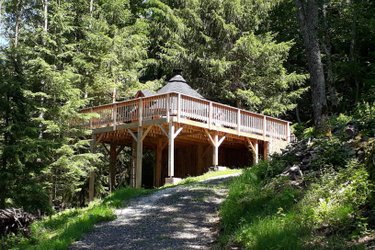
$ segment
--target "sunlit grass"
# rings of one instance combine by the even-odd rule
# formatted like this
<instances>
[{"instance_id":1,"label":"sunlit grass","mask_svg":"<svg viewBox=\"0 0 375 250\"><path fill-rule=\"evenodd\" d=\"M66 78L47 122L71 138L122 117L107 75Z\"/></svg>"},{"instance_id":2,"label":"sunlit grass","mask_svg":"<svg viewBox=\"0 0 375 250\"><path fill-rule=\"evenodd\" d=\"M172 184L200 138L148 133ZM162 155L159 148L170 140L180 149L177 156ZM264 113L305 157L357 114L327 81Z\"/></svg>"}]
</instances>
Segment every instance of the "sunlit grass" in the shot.
<instances>
[{"instance_id":1,"label":"sunlit grass","mask_svg":"<svg viewBox=\"0 0 375 250\"><path fill-rule=\"evenodd\" d=\"M75 241L81 238L83 234L87 233L93 229L94 225L100 222L114 220L116 217L114 213L115 208L123 206L129 199L154 192L151 190L127 188L123 188L116 191L104 199L91 202L88 207L69 209L51 216L42 219L36 222L31 225L31 238L26 238L18 239L18 244L10 249L36 249L40 250L61 249L67 249ZM203 175L195 177L189 177L181 181L178 185L182 185L200 182L211 178L239 173L243 171L236 169L227 169L225 170L208 172ZM174 185L166 185L164 187L176 186Z\"/></svg>"},{"instance_id":2,"label":"sunlit grass","mask_svg":"<svg viewBox=\"0 0 375 250\"><path fill-rule=\"evenodd\" d=\"M31 225L31 237L23 240L16 246L12 249L36 249L41 250L62 249L66 249L75 241L81 238L83 234L92 230L95 224L104 221L114 220L116 217L114 213L114 209L120 207L128 200L132 198L150 193L153 190L126 188L118 190L103 200L97 200L90 203L88 207L84 208L79 208L69 209L38 221Z\"/></svg>"},{"instance_id":3,"label":"sunlit grass","mask_svg":"<svg viewBox=\"0 0 375 250\"><path fill-rule=\"evenodd\" d=\"M236 174L240 174L242 173L242 169L232 169L226 168L228 169L215 171L210 171L202 175L193 177L189 177L182 179L179 183L175 184L167 184L161 187L161 189L175 186L180 185L194 184L195 183L202 182L209 179L222 176Z\"/></svg>"}]
</instances>

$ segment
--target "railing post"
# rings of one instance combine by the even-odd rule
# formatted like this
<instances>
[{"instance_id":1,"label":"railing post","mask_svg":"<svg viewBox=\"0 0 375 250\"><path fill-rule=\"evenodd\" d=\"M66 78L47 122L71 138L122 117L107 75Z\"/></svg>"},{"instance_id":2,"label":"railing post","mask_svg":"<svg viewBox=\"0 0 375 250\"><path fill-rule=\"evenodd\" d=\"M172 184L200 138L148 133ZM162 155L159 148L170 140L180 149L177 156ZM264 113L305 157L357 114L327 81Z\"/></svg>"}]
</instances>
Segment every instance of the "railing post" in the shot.
<instances>
[{"instance_id":1,"label":"railing post","mask_svg":"<svg viewBox=\"0 0 375 250\"><path fill-rule=\"evenodd\" d=\"M240 134L241 130L241 110L239 109L237 109L237 131L238 135Z\"/></svg>"},{"instance_id":2,"label":"railing post","mask_svg":"<svg viewBox=\"0 0 375 250\"><path fill-rule=\"evenodd\" d=\"M182 94L178 93L177 102L177 120L178 124L180 122L181 110L181 95Z\"/></svg>"},{"instance_id":3,"label":"railing post","mask_svg":"<svg viewBox=\"0 0 375 250\"><path fill-rule=\"evenodd\" d=\"M267 134L267 121L266 116L263 116L263 137L265 138Z\"/></svg>"},{"instance_id":4,"label":"railing post","mask_svg":"<svg viewBox=\"0 0 375 250\"><path fill-rule=\"evenodd\" d=\"M289 144L290 142L290 124L291 123L287 122L286 133L286 138L287 136L286 140Z\"/></svg>"},{"instance_id":5,"label":"railing post","mask_svg":"<svg viewBox=\"0 0 375 250\"><path fill-rule=\"evenodd\" d=\"M93 117L91 117L89 122L90 124L90 129L92 129L93 125ZM90 113L93 113L93 109L92 106L90 109Z\"/></svg>"},{"instance_id":6,"label":"railing post","mask_svg":"<svg viewBox=\"0 0 375 250\"><path fill-rule=\"evenodd\" d=\"M117 118L117 106L116 102L113 106L113 130L116 130Z\"/></svg>"},{"instance_id":7,"label":"railing post","mask_svg":"<svg viewBox=\"0 0 375 250\"><path fill-rule=\"evenodd\" d=\"M166 99L166 112L167 112L166 114L167 118L167 122L171 121L170 120L170 94L167 94Z\"/></svg>"},{"instance_id":8,"label":"railing post","mask_svg":"<svg viewBox=\"0 0 375 250\"><path fill-rule=\"evenodd\" d=\"M139 111L138 123L140 127L142 126L143 112L143 100L141 97L139 100L138 106L139 105L138 109Z\"/></svg>"},{"instance_id":9,"label":"railing post","mask_svg":"<svg viewBox=\"0 0 375 250\"><path fill-rule=\"evenodd\" d=\"M209 129L213 128L212 127L212 122L213 110L213 106L211 100L209 103L209 119L208 121L209 125Z\"/></svg>"}]
</instances>

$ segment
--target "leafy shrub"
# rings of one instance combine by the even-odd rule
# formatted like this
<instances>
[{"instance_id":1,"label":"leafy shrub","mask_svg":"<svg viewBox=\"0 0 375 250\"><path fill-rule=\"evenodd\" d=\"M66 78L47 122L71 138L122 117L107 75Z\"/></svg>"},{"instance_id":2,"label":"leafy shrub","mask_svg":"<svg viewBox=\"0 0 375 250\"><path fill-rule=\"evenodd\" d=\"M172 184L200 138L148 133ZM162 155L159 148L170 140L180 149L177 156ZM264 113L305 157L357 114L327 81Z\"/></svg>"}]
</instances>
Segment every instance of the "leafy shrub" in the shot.
<instances>
[{"instance_id":1,"label":"leafy shrub","mask_svg":"<svg viewBox=\"0 0 375 250\"><path fill-rule=\"evenodd\" d=\"M374 132L375 124L375 102L371 103L364 103L358 104L353 115L354 122L359 125L359 129L366 133L372 135L373 137L375 130Z\"/></svg>"}]
</instances>

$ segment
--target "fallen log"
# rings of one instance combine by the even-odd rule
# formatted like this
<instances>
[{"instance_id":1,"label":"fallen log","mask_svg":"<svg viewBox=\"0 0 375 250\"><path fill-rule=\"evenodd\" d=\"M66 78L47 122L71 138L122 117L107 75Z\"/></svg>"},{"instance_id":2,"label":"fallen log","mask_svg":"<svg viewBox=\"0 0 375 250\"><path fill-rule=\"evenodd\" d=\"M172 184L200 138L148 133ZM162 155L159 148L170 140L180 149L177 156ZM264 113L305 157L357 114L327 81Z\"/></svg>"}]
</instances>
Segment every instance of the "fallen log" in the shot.
<instances>
[{"instance_id":1,"label":"fallen log","mask_svg":"<svg viewBox=\"0 0 375 250\"><path fill-rule=\"evenodd\" d=\"M28 234L29 229L28 227L35 219L35 217L31 214L26 212L21 209L11 208L7 209L0 209L0 236L2 236L11 233L19 233Z\"/></svg>"}]
</instances>

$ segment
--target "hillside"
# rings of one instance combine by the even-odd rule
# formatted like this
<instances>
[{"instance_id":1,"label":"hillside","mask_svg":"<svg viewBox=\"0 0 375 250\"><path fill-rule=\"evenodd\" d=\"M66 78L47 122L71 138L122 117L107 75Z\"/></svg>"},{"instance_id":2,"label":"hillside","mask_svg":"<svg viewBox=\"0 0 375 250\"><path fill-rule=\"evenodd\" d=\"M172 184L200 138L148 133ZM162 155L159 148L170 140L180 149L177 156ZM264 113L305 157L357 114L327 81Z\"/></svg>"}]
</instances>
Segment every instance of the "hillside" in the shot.
<instances>
[{"instance_id":1,"label":"hillside","mask_svg":"<svg viewBox=\"0 0 375 250\"><path fill-rule=\"evenodd\" d=\"M313 130L307 128L304 133L305 138L290 146L282 154L273 156L271 161L261 163L249 169L231 185L228 197L221 209L223 233L221 237L221 245L239 245L251 249L339 249L358 248L362 249L375 244L374 237L375 216L374 203L374 180L375 146L374 131L375 125L374 106L368 105L361 105L352 116L341 115L330 120L330 124L332 133L324 136L313 136Z\"/></svg>"}]
</instances>

